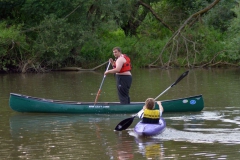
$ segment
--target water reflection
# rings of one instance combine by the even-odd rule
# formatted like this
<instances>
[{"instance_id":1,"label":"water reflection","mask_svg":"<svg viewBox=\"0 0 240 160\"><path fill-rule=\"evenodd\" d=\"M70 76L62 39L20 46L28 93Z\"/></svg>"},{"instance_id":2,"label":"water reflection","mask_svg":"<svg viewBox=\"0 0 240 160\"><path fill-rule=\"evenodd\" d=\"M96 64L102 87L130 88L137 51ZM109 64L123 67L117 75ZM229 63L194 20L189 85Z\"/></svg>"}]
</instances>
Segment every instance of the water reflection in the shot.
<instances>
[{"instance_id":1,"label":"water reflection","mask_svg":"<svg viewBox=\"0 0 240 160\"><path fill-rule=\"evenodd\" d=\"M115 132L116 137L117 141L116 146L114 146L115 156L113 157L115 157L119 160L124 160L128 159L130 160L135 158L134 155L134 151L133 138L129 136L123 132Z\"/></svg>"},{"instance_id":2,"label":"water reflection","mask_svg":"<svg viewBox=\"0 0 240 160\"><path fill-rule=\"evenodd\" d=\"M10 133L12 137L12 143L14 147L11 151L11 156L16 157L28 159L74 159L78 157L85 158L91 157L96 160L100 154L102 158L106 159L110 158L108 154L104 155L101 154L108 152L108 140L104 134L102 130L109 124L109 119L108 115L71 115L57 114L53 115L47 114L18 114L10 117ZM95 154L92 155L93 151Z\"/></svg>"},{"instance_id":3,"label":"water reflection","mask_svg":"<svg viewBox=\"0 0 240 160\"><path fill-rule=\"evenodd\" d=\"M240 79L239 69L210 69L206 70L196 69L191 71L187 77L176 86L172 88L158 100L171 99L199 94L203 94L205 102L205 107L202 112L194 113L179 113L163 114L167 124L166 130L160 135L142 140L136 139L133 131L134 123L137 123L137 118L128 130L120 133L113 132L113 130L120 121L132 115L86 115L42 114L24 114L13 112L9 107L8 101L10 92L19 93L39 97L72 101L94 101L98 89L103 75L103 71L91 72L59 72L43 74L16 74L0 75L1 91L0 96L1 106L0 111L1 121L0 140L1 138L0 153L0 159L111 159L113 160L121 158L138 160L147 159L147 157L154 157L151 159L238 159L240 155L239 143L240 135L240 116L239 103ZM166 71L157 69L141 69L133 71L134 81L131 90L131 98L135 101L142 101L148 97L155 97L173 82L186 70L180 69ZM118 101L114 77L110 76L106 78L99 101Z\"/></svg>"},{"instance_id":4,"label":"water reflection","mask_svg":"<svg viewBox=\"0 0 240 160\"><path fill-rule=\"evenodd\" d=\"M178 116L164 117L167 122L168 126L166 129L158 138L163 140L186 141L193 143L214 143L218 142L219 143L236 144L240 144L240 128L239 126L240 122L238 116L233 120L226 116L225 117L224 111L215 112L209 111L204 111L198 114L194 113L195 114L185 114L183 115L179 114Z\"/></svg>"},{"instance_id":5,"label":"water reflection","mask_svg":"<svg viewBox=\"0 0 240 160\"><path fill-rule=\"evenodd\" d=\"M165 158L164 153L164 144L161 140L149 137L143 137L135 136L135 142L137 143L138 149L138 150L142 155L148 159L163 159Z\"/></svg>"},{"instance_id":6,"label":"water reflection","mask_svg":"<svg viewBox=\"0 0 240 160\"><path fill-rule=\"evenodd\" d=\"M21 114L17 114L10 117L10 131L12 136L14 137L24 132L33 133L38 133L44 131L57 131L60 129L65 128L69 128L76 129L76 133L80 131L77 131L77 127L82 124L92 124L87 126L90 128L98 128L96 124L102 121L106 121L110 119L106 117L99 117L99 118L95 115L81 115L75 114L77 115L71 114L39 114L29 113L23 114L19 113Z\"/></svg>"}]
</instances>

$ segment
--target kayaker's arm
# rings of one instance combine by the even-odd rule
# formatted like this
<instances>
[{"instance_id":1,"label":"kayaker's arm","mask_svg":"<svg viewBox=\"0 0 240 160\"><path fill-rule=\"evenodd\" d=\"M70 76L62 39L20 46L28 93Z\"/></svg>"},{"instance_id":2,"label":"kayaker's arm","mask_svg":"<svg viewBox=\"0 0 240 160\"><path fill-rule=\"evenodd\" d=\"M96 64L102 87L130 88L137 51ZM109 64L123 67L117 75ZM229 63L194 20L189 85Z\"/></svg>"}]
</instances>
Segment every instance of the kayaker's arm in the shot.
<instances>
[{"instance_id":1,"label":"kayaker's arm","mask_svg":"<svg viewBox=\"0 0 240 160\"><path fill-rule=\"evenodd\" d=\"M162 114L162 113L164 110L162 106L161 101L157 101L158 106L159 104L160 117Z\"/></svg>"}]
</instances>

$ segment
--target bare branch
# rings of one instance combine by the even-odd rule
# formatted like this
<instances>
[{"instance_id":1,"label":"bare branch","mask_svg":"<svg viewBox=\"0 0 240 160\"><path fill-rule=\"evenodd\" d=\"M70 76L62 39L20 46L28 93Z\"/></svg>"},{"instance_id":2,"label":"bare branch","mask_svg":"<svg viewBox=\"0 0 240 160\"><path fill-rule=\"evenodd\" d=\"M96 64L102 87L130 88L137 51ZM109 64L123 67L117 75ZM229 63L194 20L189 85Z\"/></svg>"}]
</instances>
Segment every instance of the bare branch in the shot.
<instances>
[{"instance_id":1,"label":"bare branch","mask_svg":"<svg viewBox=\"0 0 240 160\"><path fill-rule=\"evenodd\" d=\"M148 5L140 0L139 3L143 6L150 10L153 15L154 15L156 19L160 21L164 26L173 32L174 30L161 19L157 14L151 7L151 6Z\"/></svg>"},{"instance_id":2,"label":"bare branch","mask_svg":"<svg viewBox=\"0 0 240 160\"><path fill-rule=\"evenodd\" d=\"M169 44L171 44L171 41L179 35L182 31L188 24L190 22L193 20L193 22L195 18L197 18L203 14L207 12L217 4L220 0L216 0L208 6L202 10L191 15L179 28L172 36L163 48L158 57L155 61L148 65L151 66L155 64L153 63L155 63L160 59L161 59L163 53ZM162 60L161 63L162 64L163 64Z\"/></svg>"},{"instance_id":3,"label":"bare branch","mask_svg":"<svg viewBox=\"0 0 240 160\"><path fill-rule=\"evenodd\" d=\"M68 17L78 9L81 5L78 5L74 10L64 17L65 20L67 17Z\"/></svg>"}]
</instances>

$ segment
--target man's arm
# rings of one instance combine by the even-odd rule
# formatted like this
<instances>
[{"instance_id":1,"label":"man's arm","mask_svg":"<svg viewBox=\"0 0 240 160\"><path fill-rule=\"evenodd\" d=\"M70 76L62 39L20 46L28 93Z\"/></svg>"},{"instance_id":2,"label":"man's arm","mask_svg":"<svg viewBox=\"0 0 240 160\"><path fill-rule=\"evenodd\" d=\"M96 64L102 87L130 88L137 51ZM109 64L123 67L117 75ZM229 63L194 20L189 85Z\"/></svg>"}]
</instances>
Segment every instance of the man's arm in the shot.
<instances>
[{"instance_id":1,"label":"man's arm","mask_svg":"<svg viewBox=\"0 0 240 160\"><path fill-rule=\"evenodd\" d=\"M116 73L120 72L121 69L123 65L126 61L125 58L121 57L119 57L116 62L116 68L110 69L112 70L109 70L104 73L105 75L109 73Z\"/></svg>"}]
</instances>

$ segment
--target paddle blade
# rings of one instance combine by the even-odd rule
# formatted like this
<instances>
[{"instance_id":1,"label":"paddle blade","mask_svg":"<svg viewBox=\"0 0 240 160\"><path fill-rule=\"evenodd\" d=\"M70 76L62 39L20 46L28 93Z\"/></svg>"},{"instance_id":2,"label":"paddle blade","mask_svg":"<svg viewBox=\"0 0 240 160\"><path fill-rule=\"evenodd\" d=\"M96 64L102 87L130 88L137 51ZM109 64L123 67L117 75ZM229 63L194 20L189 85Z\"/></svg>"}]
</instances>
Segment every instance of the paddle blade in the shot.
<instances>
[{"instance_id":1,"label":"paddle blade","mask_svg":"<svg viewBox=\"0 0 240 160\"><path fill-rule=\"evenodd\" d=\"M129 118L128 118L120 122L115 128L116 131L121 131L127 129L132 123L135 117L136 116Z\"/></svg>"},{"instance_id":2,"label":"paddle blade","mask_svg":"<svg viewBox=\"0 0 240 160\"><path fill-rule=\"evenodd\" d=\"M172 87L182 80L183 78L187 76L189 71L187 71L183 73L171 86Z\"/></svg>"},{"instance_id":3,"label":"paddle blade","mask_svg":"<svg viewBox=\"0 0 240 160\"><path fill-rule=\"evenodd\" d=\"M96 104L101 91L100 88L95 99L94 106Z\"/></svg>"},{"instance_id":4,"label":"paddle blade","mask_svg":"<svg viewBox=\"0 0 240 160\"><path fill-rule=\"evenodd\" d=\"M100 85L100 87L98 91L97 95L95 99L94 106L97 102L98 98L101 91L102 86L105 78L106 76L105 74ZM106 71L107 71L110 65L110 63L109 61Z\"/></svg>"}]
</instances>

